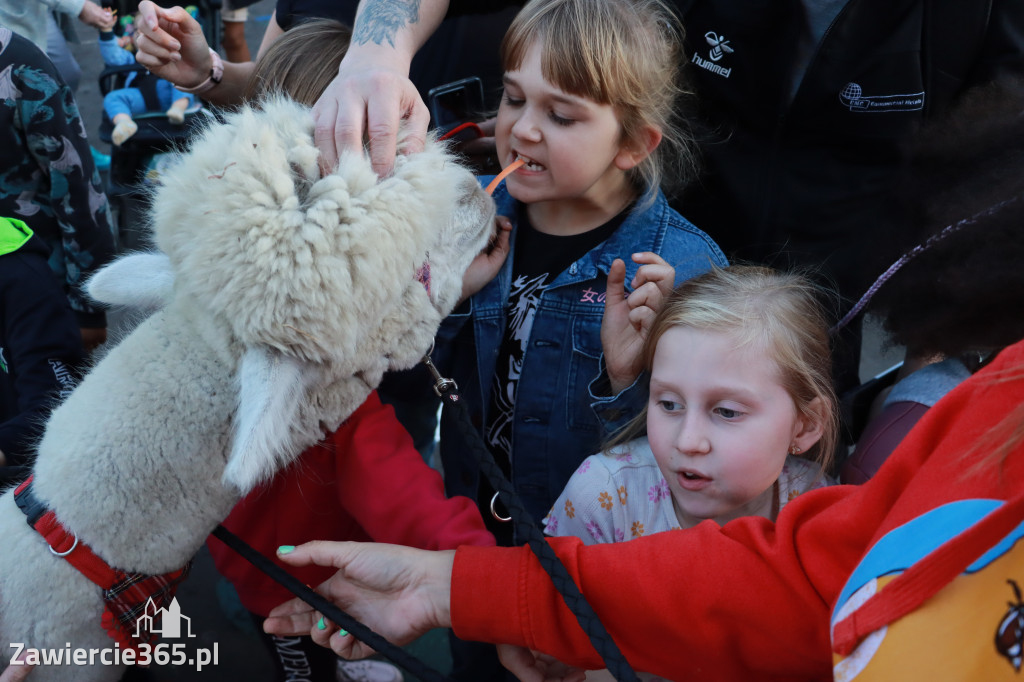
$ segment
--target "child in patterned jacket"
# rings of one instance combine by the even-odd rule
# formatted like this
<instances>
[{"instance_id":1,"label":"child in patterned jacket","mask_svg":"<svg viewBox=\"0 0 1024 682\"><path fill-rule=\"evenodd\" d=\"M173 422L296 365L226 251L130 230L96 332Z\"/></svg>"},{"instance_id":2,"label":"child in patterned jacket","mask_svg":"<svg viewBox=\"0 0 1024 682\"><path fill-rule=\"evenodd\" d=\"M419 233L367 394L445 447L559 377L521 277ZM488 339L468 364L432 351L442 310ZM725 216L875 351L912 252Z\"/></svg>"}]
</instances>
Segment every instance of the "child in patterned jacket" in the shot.
<instances>
[{"instance_id":1,"label":"child in patterned jacket","mask_svg":"<svg viewBox=\"0 0 1024 682\"><path fill-rule=\"evenodd\" d=\"M649 398L645 411L612 440L604 452L587 458L578 468L544 521L548 535L575 535L588 544L621 541L672 529L687 528L709 519L721 524L742 516L755 515L774 520L782 506L804 491L831 483L823 472L835 446L837 429L836 402L830 378L830 358L827 326L813 285L802 277L758 267L735 266L713 271L683 283L667 299L659 312L634 313L633 339L602 337L609 364L641 364L650 374ZM609 306L618 299L609 292Z\"/></svg>"}]
</instances>

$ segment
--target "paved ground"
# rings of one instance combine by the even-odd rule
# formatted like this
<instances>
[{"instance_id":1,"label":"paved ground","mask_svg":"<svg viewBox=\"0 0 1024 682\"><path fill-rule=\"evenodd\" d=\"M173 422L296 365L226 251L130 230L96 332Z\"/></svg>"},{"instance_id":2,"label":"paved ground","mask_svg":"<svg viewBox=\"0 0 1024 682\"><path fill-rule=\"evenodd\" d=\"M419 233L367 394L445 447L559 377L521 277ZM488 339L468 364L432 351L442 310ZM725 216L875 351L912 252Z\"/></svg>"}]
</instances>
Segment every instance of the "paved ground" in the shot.
<instances>
[{"instance_id":1,"label":"paved ground","mask_svg":"<svg viewBox=\"0 0 1024 682\"><path fill-rule=\"evenodd\" d=\"M138 679L166 682L190 682L194 680L245 680L251 682L271 682L269 661L230 586L217 576L208 553L204 549L197 558L190 578L179 593L183 614L189 617L196 639L188 641L187 649L218 647L218 664L200 672L182 667L153 667ZM81 44L74 46L74 52L84 72L77 98L84 115L90 137L98 149L109 151L106 145L100 143L98 133L101 116L101 101L97 78L102 66L94 31L80 28ZM869 378L898 360L896 352L881 349L876 329L869 324L865 354L862 363L862 377ZM446 672L449 664L446 639L440 631L430 634L411 646L410 651ZM251 49L255 52L275 0L261 0L250 8L250 20L247 26L247 36ZM114 319L111 323L116 326L120 320Z\"/></svg>"}]
</instances>

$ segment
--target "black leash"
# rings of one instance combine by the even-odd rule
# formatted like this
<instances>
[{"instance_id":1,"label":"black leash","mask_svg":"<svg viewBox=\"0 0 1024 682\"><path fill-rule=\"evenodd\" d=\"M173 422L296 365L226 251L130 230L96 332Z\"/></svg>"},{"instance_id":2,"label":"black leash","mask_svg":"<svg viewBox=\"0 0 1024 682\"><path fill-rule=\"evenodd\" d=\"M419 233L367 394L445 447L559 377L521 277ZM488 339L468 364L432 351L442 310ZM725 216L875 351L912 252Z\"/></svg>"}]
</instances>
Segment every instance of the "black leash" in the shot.
<instances>
[{"instance_id":1,"label":"black leash","mask_svg":"<svg viewBox=\"0 0 1024 682\"><path fill-rule=\"evenodd\" d=\"M260 570L318 611L325 617L409 672L425 682L452 682L452 680L392 643L333 604L264 556L222 525L218 525L212 534Z\"/></svg>"},{"instance_id":2,"label":"black leash","mask_svg":"<svg viewBox=\"0 0 1024 682\"><path fill-rule=\"evenodd\" d=\"M588 602L517 496L511 483L497 464L473 424L468 409L457 393L458 386L453 380L442 377L427 354L423 360L435 379L434 390L446 406L454 409L457 422L464 441L473 450L484 473L494 490L498 492L515 525L517 536L525 539L568 607L573 613L581 627L615 679L621 682L640 682L638 678Z\"/></svg>"},{"instance_id":3,"label":"black leash","mask_svg":"<svg viewBox=\"0 0 1024 682\"><path fill-rule=\"evenodd\" d=\"M453 406L462 436L478 458L481 469L501 498L514 521L517 534L525 539L614 678L620 682L640 682L638 678L588 602L515 493L514 488L495 461L473 425L468 411L457 392L457 385L453 380L442 377L427 354L423 360L435 378L434 390L446 405ZM425 682L452 682L449 678L392 643L333 604L254 549L243 540L219 524L212 534L268 576L283 586L334 623Z\"/></svg>"}]
</instances>

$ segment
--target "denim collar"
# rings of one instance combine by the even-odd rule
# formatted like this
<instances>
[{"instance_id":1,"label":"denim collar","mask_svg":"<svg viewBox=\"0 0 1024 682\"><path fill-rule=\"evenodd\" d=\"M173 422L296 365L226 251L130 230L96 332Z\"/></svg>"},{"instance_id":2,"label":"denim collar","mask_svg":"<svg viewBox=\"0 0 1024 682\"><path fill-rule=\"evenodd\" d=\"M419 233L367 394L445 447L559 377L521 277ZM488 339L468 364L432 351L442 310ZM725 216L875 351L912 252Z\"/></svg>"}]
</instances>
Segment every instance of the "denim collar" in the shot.
<instances>
[{"instance_id":1,"label":"denim collar","mask_svg":"<svg viewBox=\"0 0 1024 682\"><path fill-rule=\"evenodd\" d=\"M573 263L550 284L549 288L560 287L607 276L612 262L617 258L622 258L627 266L626 283L631 281L640 266L631 260L630 255L637 252L650 251L659 252L665 237L669 207L664 195L659 189L652 199L646 195L638 199L632 211L620 227L603 242ZM517 200L509 195L504 181L493 193L498 215L508 216L516 230ZM512 248L497 278L501 291L508 291L510 283L515 244L513 235ZM485 185L491 178L481 178L480 182Z\"/></svg>"}]
</instances>

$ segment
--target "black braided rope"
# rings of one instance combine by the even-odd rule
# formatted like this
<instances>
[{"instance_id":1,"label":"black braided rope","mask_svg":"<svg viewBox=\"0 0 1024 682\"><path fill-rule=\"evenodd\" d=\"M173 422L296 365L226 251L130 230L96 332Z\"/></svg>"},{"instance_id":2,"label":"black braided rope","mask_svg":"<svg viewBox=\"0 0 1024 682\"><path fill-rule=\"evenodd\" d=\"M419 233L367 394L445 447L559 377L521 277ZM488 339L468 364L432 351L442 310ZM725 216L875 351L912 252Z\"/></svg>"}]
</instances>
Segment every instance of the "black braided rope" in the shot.
<instances>
[{"instance_id":1,"label":"black braided rope","mask_svg":"<svg viewBox=\"0 0 1024 682\"><path fill-rule=\"evenodd\" d=\"M325 617L409 672L425 682L453 682L448 677L392 643L333 604L257 551L236 535L219 524L212 534L263 572L321 613Z\"/></svg>"},{"instance_id":2,"label":"black braided rope","mask_svg":"<svg viewBox=\"0 0 1024 682\"><path fill-rule=\"evenodd\" d=\"M434 387L445 403L454 406L457 422L467 445L475 452L483 473L500 496L513 519L518 536L525 539L566 604L615 679L620 682L640 682L638 678L613 640L517 496L512 485L483 443L471 420L468 410L459 398L454 382L441 381ZM449 678L392 643L342 610L265 557L225 527L218 525L212 534L260 570L339 626L390 660L426 682L453 682Z\"/></svg>"},{"instance_id":3,"label":"black braided rope","mask_svg":"<svg viewBox=\"0 0 1024 682\"><path fill-rule=\"evenodd\" d=\"M514 488L483 443L479 434L473 424L467 408L454 391L454 383L437 388L446 405L452 406L464 441L474 452L483 472L494 489L499 493L506 508L513 519L518 537L524 538L551 579L555 587L615 679L621 682L640 682L638 678L588 602L515 493Z\"/></svg>"}]
</instances>

